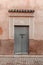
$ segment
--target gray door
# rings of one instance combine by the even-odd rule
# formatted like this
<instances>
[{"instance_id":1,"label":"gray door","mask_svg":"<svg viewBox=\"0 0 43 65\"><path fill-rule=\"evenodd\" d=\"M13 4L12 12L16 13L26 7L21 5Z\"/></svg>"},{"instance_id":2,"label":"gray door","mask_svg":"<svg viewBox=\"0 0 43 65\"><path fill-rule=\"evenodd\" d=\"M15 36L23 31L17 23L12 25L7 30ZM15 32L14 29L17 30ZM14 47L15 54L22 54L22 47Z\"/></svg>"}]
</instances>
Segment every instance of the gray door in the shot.
<instances>
[{"instance_id":1,"label":"gray door","mask_svg":"<svg viewBox=\"0 0 43 65\"><path fill-rule=\"evenodd\" d=\"M17 54L28 54L28 27L16 27L14 28L15 32L15 33L14 37L15 35L14 39L15 37L14 49L14 53Z\"/></svg>"}]
</instances>

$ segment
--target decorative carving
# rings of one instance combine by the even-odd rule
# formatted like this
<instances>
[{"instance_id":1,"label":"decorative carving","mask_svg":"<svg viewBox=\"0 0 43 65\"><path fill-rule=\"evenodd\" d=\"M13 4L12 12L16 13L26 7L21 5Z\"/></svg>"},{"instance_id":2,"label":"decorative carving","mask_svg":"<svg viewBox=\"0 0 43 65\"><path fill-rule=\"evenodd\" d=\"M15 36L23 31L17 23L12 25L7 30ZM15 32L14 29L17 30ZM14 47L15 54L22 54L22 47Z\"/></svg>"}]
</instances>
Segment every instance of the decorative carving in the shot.
<instances>
[{"instance_id":1,"label":"decorative carving","mask_svg":"<svg viewBox=\"0 0 43 65\"><path fill-rule=\"evenodd\" d=\"M9 8L8 12L19 13L34 13L36 11L34 10L27 10L21 9L23 10L16 9L12 9L10 10Z\"/></svg>"}]
</instances>

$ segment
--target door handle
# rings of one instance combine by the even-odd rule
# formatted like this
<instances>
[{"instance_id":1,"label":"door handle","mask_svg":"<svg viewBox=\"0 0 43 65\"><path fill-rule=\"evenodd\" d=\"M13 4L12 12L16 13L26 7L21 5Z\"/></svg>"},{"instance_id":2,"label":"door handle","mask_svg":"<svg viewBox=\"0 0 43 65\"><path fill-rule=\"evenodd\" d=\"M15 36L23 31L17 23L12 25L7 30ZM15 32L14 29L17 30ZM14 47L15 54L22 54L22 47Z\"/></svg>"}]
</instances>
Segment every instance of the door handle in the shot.
<instances>
[{"instance_id":1,"label":"door handle","mask_svg":"<svg viewBox=\"0 0 43 65\"><path fill-rule=\"evenodd\" d=\"M20 35L22 39L25 35L26 34L20 34Z\"/></svg>"}]
</instances>

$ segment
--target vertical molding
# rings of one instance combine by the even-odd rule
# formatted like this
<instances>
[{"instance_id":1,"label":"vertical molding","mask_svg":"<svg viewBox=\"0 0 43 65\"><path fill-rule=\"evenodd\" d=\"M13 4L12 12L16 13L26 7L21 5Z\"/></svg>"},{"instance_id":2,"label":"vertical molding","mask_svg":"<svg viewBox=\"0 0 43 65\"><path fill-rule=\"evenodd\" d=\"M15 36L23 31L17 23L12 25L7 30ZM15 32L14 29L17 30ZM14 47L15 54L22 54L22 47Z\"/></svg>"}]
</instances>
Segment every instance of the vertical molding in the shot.
<instances>
[{"instance_id":1,"label":"vertical molding","mask_svg":"<svg viewBox=\"0 0 43 65\"><path fill-rule=\"evenodd\" d=\"M29 27L29 37L30 39L34 39L34 18L29 18L29 24L30 22Z\"/></svg>"},{"instance_id":2,"label":"vertical molding","mask_svg":"<svg viewBox=\"0 0 43 65\"><path fill-rule=\"evenodd\" d=\"M9 39L12 39L13 37L13 18L9 18Z\"/></svg>"}]
</instances>

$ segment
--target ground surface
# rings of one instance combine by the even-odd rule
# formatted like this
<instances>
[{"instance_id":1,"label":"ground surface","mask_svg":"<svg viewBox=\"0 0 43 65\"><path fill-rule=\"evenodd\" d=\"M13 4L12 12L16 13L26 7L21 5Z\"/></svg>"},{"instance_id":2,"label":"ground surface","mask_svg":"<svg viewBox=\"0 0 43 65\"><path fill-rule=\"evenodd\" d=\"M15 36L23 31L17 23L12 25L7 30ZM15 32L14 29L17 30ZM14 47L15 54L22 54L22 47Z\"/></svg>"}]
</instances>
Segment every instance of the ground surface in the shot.
<instances>
[{"instance_id":1,"label":"ground surface","mask_svg":"<svg viewBox=\"0 0 43 65\"><path fill-rule=\"evenodd\" d=\"M13 55L15 56L0 56L0 65L43 65L43 56L39 55L41 56L35 56L29 55L31 56L27 55L22 56L24 55L21 56L17 56Z\"/></svg>"}]
</instances>

